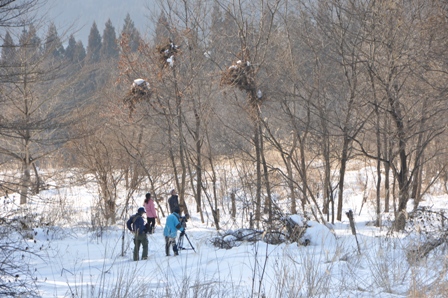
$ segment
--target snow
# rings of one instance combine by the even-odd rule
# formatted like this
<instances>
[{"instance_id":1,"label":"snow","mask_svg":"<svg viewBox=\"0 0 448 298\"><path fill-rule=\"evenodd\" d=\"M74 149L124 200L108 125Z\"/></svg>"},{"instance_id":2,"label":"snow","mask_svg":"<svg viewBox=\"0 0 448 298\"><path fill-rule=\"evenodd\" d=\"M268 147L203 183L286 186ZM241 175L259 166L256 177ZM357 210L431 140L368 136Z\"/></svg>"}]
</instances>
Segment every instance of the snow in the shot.
<instances>
[{"instance_id":1,"label":"snow","mask_svg":"<svg viewBox=\"0 0 448 298\"><path fill-rule=\"evenodd\" d=\"M143 87L145 86L146 88L150 89L150 86L148 82L143 79L135 79L133 82L132 86L133 88L138 86Z\"/></svg>"},{"instance_id":2,"label":"snow","mask_svg":"<svg viewBox=\"0 0 448 298\"><path fill-rule=\"evenodd\" d=\"M134 82L137 86L139 86L143 84L144 83L146 83L146 81L142 79L135 79Z\"/></svg>"},{"instance_id":3,"label":"snow","mask_svg":"<svg viewBox=\"0 0 448 298\"><path fill-rule=\"evenodd\" d=\"M306 231L304 237L310 241L311 245L320 246L330 248L336 247L337 244L335 236L328 227L315 221L308 221L307 224L309 228Z\"/></svg>"},{"instance_id":4,"label":"snow","mask_svg":"<svg viewBox=\"0 0 448 298\"><path fill-rule=\"evenodd\" d=\"M408 297L417 290L425 290L429 297L445 297L436 286L448 283L446 252L441 248L432 251L426 258L416 262L410 262L406 255L410 247L419 237L411 237L405 233L391 233L387 227L378 228L367 224L372 221L375 207L372 203L366 203L359 215L359 209L354 213L357 236L352 235L348 220L325 225L296 214L289 217L300 226L308 226L303 237L309 240L309 245L305 246L293 242L274 245L263 242L239 241L234 235L226 235L224 241L236 243L231 249L218 249L210 241L219 235L211 223L211 217L206 213L206 223L201 223L199 214L192 212L186 231L194 249L181 250L179 256L165 257L163 230L165 218L161 218L161 225L157 225L155 233L148 236L149 242L149 260L132 262L132 233L123 230L123 218L114 226L102 229L92 227L91 207L97 198L95 188L92 184L45 190L30 200L26 210L42 220L51 216L59 217L60 226L41 226L33 229L33 238L27 240L24 245L39 253L39 257L29 256L27 260L33 270L41 297L307 297ZM347 183L344 205L348 208L361 205L362 195L355 180ZM446 209L448 195L440 193L426 196L423 205ZM11 209L18 208L19 195L13 194L2 200L1 218ZM133 197L135 203L128 215L135 213L146 191ZM223 214L222 223L224 231L236 228L226 224L233 222ZM184 248L191 248L188 240L184 239ZM387 223L388 213L382 216ZM195 211L192 201L190 211Z\"/></svg>"},{"instance_id":5,"label":"snow","mask_svg":"<svg viewBox=\"0 0 448 298\"><path fill-rule=\"evenodd\" d=\"M304 226L303 220L302 216L301 216L297 214L294 214L290 216L290 220L291 219L298 225L302 227L303 226Z\"/></svg>"},{"instance_id":6,"label":"snow","mask_svg":"<svg viewBox=\"0 0 448 298\"><path fill-rule=\"evenodd\" d=\"M171 56L167 59L166 60L168 64L169 62L170 67L173 67L174 63L174 56L173 55Z\"/></svg>"}]
</instances>

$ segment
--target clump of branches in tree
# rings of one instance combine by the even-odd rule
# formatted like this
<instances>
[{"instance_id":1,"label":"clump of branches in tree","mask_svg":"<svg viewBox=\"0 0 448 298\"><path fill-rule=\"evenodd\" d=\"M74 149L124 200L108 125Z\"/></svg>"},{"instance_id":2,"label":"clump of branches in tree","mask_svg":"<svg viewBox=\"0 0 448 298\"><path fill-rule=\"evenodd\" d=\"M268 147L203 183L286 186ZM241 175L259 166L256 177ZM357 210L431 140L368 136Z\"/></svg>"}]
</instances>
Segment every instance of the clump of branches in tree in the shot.
<instances>
[{"instance_id":1,"label":"clump of branches in tree","mask_svg":"<svg viewBox=\"0 0 448 298\"><path fill-rule=\"evenodd\" d=\"M149 102L153 95L154 91L150 86L149 81L142 79L135 79L130 89L123 99L124 104L128 107L130 111L130 115L135 111L136 105L142 102ZM163 69L169 66L172 67L174 64L175 56L179 51L180 47L170 40L167 42L156 46L157 58L160 62L161 69Z\"/></svg>"},{"instance_id":2,"label":"clump of branches in tree","mask_svg":"<svg viewBox=\"0 0 448 298\"><path fill-rule=\"evenodd\" d=\"M156 48L157 52L161 55L159 55L160 63L163 69L164 68L170 66L172 67L174 64L175 55L179 52L179 46L175 44L172 40L170 40L165 44L157 45Z\"/></svg>"},{"instance_id":3,"label":"clump of branches in tree","mask_svg":"<svg viewBox=\"0 0 448 298\"><path fill-rule=\"evenodd\" d=\"M221 80L221 85L227 85L236 87L242 91L252 91L256 89L255 85L254 72L253 67L248 59L248 50L246 50L241 53L242 59L235 62L230 66L222 73Z\"/></svg>"},{"instance_id":4,"label":"clump of branches in tree","mask_svg":"<svg viewBox=\"0 0 448 298\"><path fill-rule=\"evenodd\" d=\"M153 93L152 89L151 89L149 84L146 80L142 79L136 79L133 83L130 90L129 91L125 97L123 101L125 105L127 105L130 111L130 115L135 109L137 104L141 102L148 101L150 100Z\"/></svg>"}]
</instances>

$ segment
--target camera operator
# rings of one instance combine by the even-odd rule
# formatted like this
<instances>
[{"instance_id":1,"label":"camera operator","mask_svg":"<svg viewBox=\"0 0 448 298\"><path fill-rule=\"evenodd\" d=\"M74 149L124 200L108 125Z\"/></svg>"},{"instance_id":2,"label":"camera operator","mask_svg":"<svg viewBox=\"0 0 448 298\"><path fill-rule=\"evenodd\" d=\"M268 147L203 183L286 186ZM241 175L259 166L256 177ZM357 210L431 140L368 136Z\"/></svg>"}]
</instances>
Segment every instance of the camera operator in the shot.
<instances>
[{"instance_id":1,"label":"camera operator","mask_svg":"<svg viewBox=\"0 0 448 298\"><path fill-rule=\"evenodd\" d=\"M185 228L183 224L180 220L181 220L180 215L179 216L180 211L179 207L176 207L173 212L168 216L166 220L166 224L164 229L165 243L165 248L166 256L170 256L170 246L174 247L173 248L174 255L178 256L178 248L176 243L177 231L178 230L182 231L181 232L181 236L183 232L184 233Z\"/></svg>"}]
</instances>

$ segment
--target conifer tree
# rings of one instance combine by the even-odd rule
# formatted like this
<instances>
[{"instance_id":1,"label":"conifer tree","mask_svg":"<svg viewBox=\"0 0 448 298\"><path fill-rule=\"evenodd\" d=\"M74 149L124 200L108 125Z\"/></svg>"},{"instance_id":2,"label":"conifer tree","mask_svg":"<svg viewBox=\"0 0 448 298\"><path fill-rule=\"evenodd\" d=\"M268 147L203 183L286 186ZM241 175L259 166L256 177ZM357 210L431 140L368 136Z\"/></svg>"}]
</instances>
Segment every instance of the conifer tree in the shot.
<instances>
[{"instance_id":1,"label":"conifer tree","mask_svg":"<svg viewBox=\"0 0 448 298\"><path fill-rule=\"evenodd\" d=\"M65 50L65 58L69 61L73 61L74 57L75 50L76 46L76 41L73 35L74 34L70 35L68 42L68 44Z\"/></svg>"},{"instance_id":2,"label":"conifer tree","mask_svg":"<svg viewBox=\"0 0 448 298\"><path fill-rule=\"evenodd\" d=\"M25 29L24 28L21 35L19 39L19 43L21 54L22 57L26 57L30 59L36 60L40 55L41 47L41 39L38 37L36 28L32 23L27 30Z\"/></svg>"},{"instance_id":3,"label":"conifer tree","mask_svg":"<svg viewBox=\"0 0 448 298\"><path fill-rule=\"evenodd\" d=\"M88 39L87 51L86 55L87 59L90 63L95 63L100 61L100 52L102 44L101 40L101 36L99 32L97 27L96 22L93 22Z\"/></svg>"},{"instance_id":4,"label":"conifer tree","mask_svg":"<svg viewBox=\"0 0 448 298\"><path fill-rule=\"evenodd\" d=\"M141 42L141 37L140 32L136 29L133 21L128 13L125 18L123 28L121 32L121 36L122 38L124 34L125 35L128 41L129 49L130 47L131 52L136 52Z\"/></svg>"},{"instance_id":5,"label":"conifer tree","mask_svg":"<svg viewBox=\"0 0 448 298\"><path fill-rule=\"evenodd\" d=\"M116 36L115 29L110 19L105 23L105 28L103 34L102 44L100 52L100 58L105 61L109 59L117 59L119 53Z\"/></svg>"},{"instance_id":6,"label":"conifer tree","mask_svg":"<svg viewBox=\"0 0 448 298\"><path fill-rule=\"evenodd\" d=\"M164 43L167 39L168 38L173 38L173 36L171 36L169 23L164 12L162 12L158 19L156 26L155 33L155 43L158 44Z\"/></svg>"},{"instance_id":7,"label":"conifer tree","mask_svg":"<svg viewBox=\"0 0 448 298\"><path fill-rule=\"evenodd\" d=\"M61 59L64 57L65 50L63 46L54 23L51 23L48 30L45 41L44 45L44 49L45 53L50 52L52 57L54 58Z\"/></svg>"},{"instance_id":8,"label":"conifer tree","mask_svg":"<svg viewBox=\"0 0 448 298\"><path fill-rule=\"evenodd\" d=\"M83 44L81 40L78 40L76 43L75 48L73 60L75 62L82 62L86 57L86 51Z\"/></svg>"},{"instance_id":9,"label":"conifer tree","mask_svg":"<svg viewBox=\"0 0 448 298\"><path fill-rule=\"evenodd\" d=\"M4 65L8 63L9 63L15 59L16 49L12 38L9 32L7 31L3 40L3 43L1 53L1 64Z\"/></svg>"},{"instance_id":10,"label":"conifer tree","mask_svg":"<svg viewBox=\"0 0 448 298\"><path fill-rule=\"evenodd\" d=\"M76 63L83 61L86 56L86 52L84 47L82 41L76 41L73 35L70 35L67 47L65 50L65 57L68 61Z\"/></svg>"}]
</instances>

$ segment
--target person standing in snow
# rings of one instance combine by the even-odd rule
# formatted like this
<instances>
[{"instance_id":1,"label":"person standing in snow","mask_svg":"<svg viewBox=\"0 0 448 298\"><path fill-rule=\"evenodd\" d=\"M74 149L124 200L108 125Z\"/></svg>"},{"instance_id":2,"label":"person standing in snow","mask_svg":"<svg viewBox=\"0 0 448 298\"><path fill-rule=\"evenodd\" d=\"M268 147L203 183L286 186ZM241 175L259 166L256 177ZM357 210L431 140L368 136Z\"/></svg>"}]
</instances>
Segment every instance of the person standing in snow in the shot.
<instances>
[{"instance_id":1,"label":"person standing in snow","mask_svg":"<svg viewBox=\"0 0 448 298\"><path fill-rule=\"evenodd\" d=\"M138 262L139 258L139 253L140 245L143 247L142 260L148 260L148 242L144 220L142 216L146 212L144 207L139 207L136 214L132 215L126 223L128 229L134 233L134 245L135 243L133 254L133 260Z\"/></svg>"},{"instance_id":2,"label":"person standing in snow","mask_svg":"<svg viewBox=\"0 0 448 298\"><path fill-rule=\"evenodd\" d=\"M174 254L174 255L178 255L178 248L176 243L177 231L178 230L179 230L183 233L184 232L184 228L181 223L180 220L180 214L179 216L180 211L179 207L174 208L174 212L169 215L166 220L166 224L164 229L165 243L165 248L166 256L170 256L170 247L172 246Z\"/></svg>"},{"instance_id":3,"label":"person standing in snow","mask_svg":"<svg viewBox=\"0 0 448 298\"><path fill-rule=\"evenodd\" d=\"M175 189L172 189L171 192L171 196L168 200L169 207L170 211L170 213L173 213L176 208L179 208L180 211L179 201L178 200L178 195ZM180 213L181 212L177 213L180 214Z\"/></svg>"},{"instance_id":4,"label":"person standing in snow","mask_svg":"<svg viewBox=\"0 0 448 298\"><path fill-rule=\"evenodd\" d=\"M155 231L155 224L157 216L155 208L154 202L151 197L151 193L146 193L145 199L143 205L146 211L147 220L147 224L146 229L149 234L153 234Z\"/></svg>"}]
</instances>

